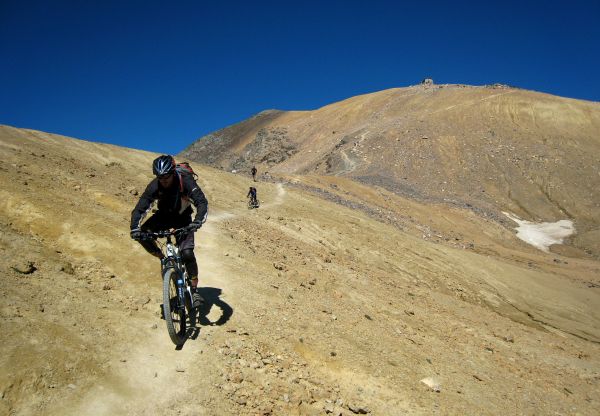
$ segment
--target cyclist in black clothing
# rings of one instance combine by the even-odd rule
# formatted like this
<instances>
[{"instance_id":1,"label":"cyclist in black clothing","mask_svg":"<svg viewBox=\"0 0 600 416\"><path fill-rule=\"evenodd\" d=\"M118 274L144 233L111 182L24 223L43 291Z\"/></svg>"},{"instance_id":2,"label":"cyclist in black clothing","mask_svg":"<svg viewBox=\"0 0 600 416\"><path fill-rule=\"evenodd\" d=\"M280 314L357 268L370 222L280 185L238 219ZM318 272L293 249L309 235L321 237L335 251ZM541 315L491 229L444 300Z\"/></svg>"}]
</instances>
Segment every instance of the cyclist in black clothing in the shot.
<instances>
[{"instance_id":1,"label":"cyclist in black clothing","mask_svg":"<svg viewBox=\"0 0 600 416\"><path fill-rule=\"evenodd\" d=\"M257 191L256 188L251 186L249 189L247 196L247 199L249 196L250 200L250 204L255 207L259 206L258 205L257 195Z\"/></svg>"},{"instance_id":2,"label":"cyclist in black clothing","mask_svg":"<svg viewBox=\"0 0 600 416\"><path fill-rule=\"evenodd\" d=\"M131 217L131 237L136 240L151 254L161 259L165 257L154 240L142 240L144 231L150 231L154 232L174 228L188 227L189 232L179 237L177 243L183 260L192 282L194 307L199 307L203 300L197 291L198 277L198 268L194 252L194 232L200 228L206 219L208 208L207 199L191 174L181 173L176 170L176 166L173 156L163 155L153 161L153 173L157 176L148 185L132 212ZM154 201L158 201L158 210L142 224L142 221L151 208ZM192 222L192 203L197 211Z\"/></svg>"},{"instance_id":3,"label":"cyclist in black clothing","mask_svg":"<svg viewBox=\"0 0 600 416\"><path fill-rule=\"evenodd\" d=\"M253 166L251 170L251 172L254 182L256 182L256 176L257 170L255 166Z\"/></svg>"}]
</instances>

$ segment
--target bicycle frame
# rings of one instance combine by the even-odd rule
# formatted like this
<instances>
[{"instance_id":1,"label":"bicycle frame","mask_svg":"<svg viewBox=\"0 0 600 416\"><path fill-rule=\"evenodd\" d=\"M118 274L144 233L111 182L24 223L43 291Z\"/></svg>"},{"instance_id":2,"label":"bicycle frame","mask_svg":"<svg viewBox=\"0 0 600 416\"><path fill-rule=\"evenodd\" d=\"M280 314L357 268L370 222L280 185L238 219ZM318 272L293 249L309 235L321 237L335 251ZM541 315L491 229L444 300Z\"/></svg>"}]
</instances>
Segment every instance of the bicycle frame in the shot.
<instances>
[{"instance_id":1,"label":"bicycle frame","mask_svg":"<svg viewBox=\"0 0 600 416\"><path fill-rule=\"evenodd\" d=\"M171 241L172 234L166 236L167 240L165 244L165 257L162 261L162 276L165 277L167 268L174 268L178 276L176 283L177 283L178 309L185 308L185 296L184 291L187 291L190 296L192 297L190 280L187 271L179 253L179 248Z\"/></svg>"}]
</instances>

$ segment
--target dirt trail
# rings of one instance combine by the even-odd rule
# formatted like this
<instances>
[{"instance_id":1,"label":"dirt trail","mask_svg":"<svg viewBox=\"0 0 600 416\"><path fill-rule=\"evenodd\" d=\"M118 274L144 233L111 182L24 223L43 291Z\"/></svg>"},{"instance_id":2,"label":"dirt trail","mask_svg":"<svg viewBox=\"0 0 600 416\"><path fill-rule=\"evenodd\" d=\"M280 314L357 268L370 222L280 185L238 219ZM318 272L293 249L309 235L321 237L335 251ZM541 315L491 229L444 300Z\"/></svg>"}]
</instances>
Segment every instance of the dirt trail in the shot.
<instances>
[{"instance_id":1,"label":"dirt trail","mask_svg":"<svg viewBox=\"0 0 600 416\"><path fill-rule=\"evenodd\" d=\"M163 321L157 319L149 327L156 330L148 332L148 322L139 323L147 328L138 335L133 337L129 351L115 355L114 360L123 363L108 382L101 383L88 392L74 408L58 410L57 414L88 414L92 415L135 414L143 415L151 413L157 408L163 408L178 402L177 410L194 414L215 412L215 387L207 374L214 376L215 364L220 362L219 358L203 353L209 338L218 343L227 341L222 329L214 332L209 322L215 323L229 312L217 303L204 317L198 338L189 340L179 351L169 341ZM239 217L242 221L252 213L243 207L230 212L219 212L208 217L208 221L197 234L197 245L198 259L201 271L201 285L203 293L211 303L215 302L214 290L220 291L219 300L239 305L239 297L243 292L243 288L232 286L227 268L218 260L222 258L222 252L215 239L220 232L219 223ZM285 194L285 188L278 183L276 199L265 206L281 205ZM234 411L224 406L221 411L228 413ZM205 406L204 402L212 403L210 412ZM238 326L242 320L234 319ZM155 284L159 285L158 273ZM115 376L120 382L114 382ZM153 260L148 256L148 263Z\"/></svg>"}]
</instances>

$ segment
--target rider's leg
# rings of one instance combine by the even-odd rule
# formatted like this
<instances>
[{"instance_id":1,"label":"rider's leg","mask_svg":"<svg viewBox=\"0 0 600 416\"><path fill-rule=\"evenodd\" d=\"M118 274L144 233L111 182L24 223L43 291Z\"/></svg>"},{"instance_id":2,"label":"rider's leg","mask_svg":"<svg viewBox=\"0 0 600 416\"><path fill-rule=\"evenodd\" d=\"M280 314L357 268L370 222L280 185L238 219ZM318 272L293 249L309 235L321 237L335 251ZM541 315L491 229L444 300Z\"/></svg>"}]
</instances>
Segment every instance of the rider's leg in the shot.
<instances>
[{"instance_id":1,"label":"rider's leg","mask_svg":"<svg viewBox=\"0 0 600 416\"><path fill-rule=\"evenodd\" d=\"M144 241L140 241L140 243L148 253L162 260L164 257L163 253L161 252L156 243L154 240L142 240Z\"/></svg>"},{"instance_id":2,"label":"rider's leg","mask_svg":"<svg viewBox=\"0 0 600 416\"><path fill-rule=\"evenodd\" d=\"M141 240L140 243L148 253L162 260L164 256L162 252L159 248L157 244L154 240ZM161 229L161 219L156 215L152 215L141 227L141 231L157 231Z\"/></svg>"},{"instance_id":3,"label":"rider's leg","mask_svg":"<svg viewBox=\"0 0 600 416\"><path fill-rule=\"evenodd\" d=\"M196 259L193 250L188 248L181 251L181 256L184 263L188 272L189 278L190 276L192 288L196 289L198 282L198 268Z\"/></svg>"},{"instance_id":4,"label":"rider's leg","mask_svg":"<svg viewBox=\"0 0 600 416\"><path fill-rule=\"evenodd\" d=\"M179 243L180 253L191 281L193 304L194 307L199 308L204 301L197 289L198 283L198 267L194 252L194 233L188 233Z\"/></svg>"}]
</instances>

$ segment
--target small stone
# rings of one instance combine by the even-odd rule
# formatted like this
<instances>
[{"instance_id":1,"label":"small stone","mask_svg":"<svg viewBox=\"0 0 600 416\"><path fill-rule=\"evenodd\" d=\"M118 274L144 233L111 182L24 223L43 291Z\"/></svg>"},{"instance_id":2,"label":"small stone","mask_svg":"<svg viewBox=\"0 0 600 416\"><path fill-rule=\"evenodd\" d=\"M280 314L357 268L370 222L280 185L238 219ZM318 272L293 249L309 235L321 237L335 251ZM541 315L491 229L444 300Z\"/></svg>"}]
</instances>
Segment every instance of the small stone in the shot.
<instances>
[{"instance_id":1,"label":"small stone","mask_svg":"<svg viewBox=\"0 0 600 416\"><path fill-rule=\"evenodd\" d=\"M28 261L23 264L16 265L11 267L13 270L21 274L25 274L26 275L34 273L37 269L37 268L32 261Z\"/></svg>"},{"instance_id":2,"label":"small stone","mask_svg":"<svg viewBox=\"0 0 600 416\"><path fill-rule=\"evenodd\" d=\"M177 366L175 370L176 372L180 372L181 373L185 372L185 368L184 368L181 366Z\"/></svg>"},{"instance_id":3,"label":"small stone","mask_svg":"<svg viewBox=\"0 0 600 416\"><path fill-rule=\"evenodd\" d=\"M151 299L148 297L141 297L136 300L136 302L138 305L142 305L142 306L147 304L151 302Z\"/></svg>"},{"instance_id":4,"label":"small stone","mask_svg":"<svg viewBox=\"0 0 600 416\"><path fill-rule=\"evenodd\" d=\"M72 384L68 384L67 388L68 387L70 389L75 389L76 387L76 385Z\"/></svg>"},{"instance_id":5,"label":"small stone","mask_svg":"<svg viewBox=\"0 0 600 416\"><path fill-rule=\"evenodd\" d=\"M61 266L60 271L70 275L73 275L75 272L73 267L70 263L66 263Z\"/></svg>"},{"instance_id":6,"label":"small stone","mask_svg":"<svg viewBox=\"0 0 600 416\"><path fill-rule=\"evenodd\" d=\"M232 383L239 384L244 380L244 378L241 372L235 372L230 378L230 380Z\"/></svg>"},{"instance_id":7,"label":"small stone","mask_svg":"<svg viewBox=\"0 0 600 416\"><path fill-rule=\"evenodd\" d=\"M441 386L440 382L436 379L432 377L428 377L421 380L420 380L423 384L427 385L432 391L439 393L441 390Z\"/></svg>"},{"instance_id":8,"label":"small stone","mask_svg":"<svg viewBox=\"0 0 600 416\"><path fill-rule=\"evenodd\" d=\"M366 406L359 405L355 404L349 404L348 407L349 410L356 414L367 414L371 412L371 410Z\"/></svg>"}]
</instances>

